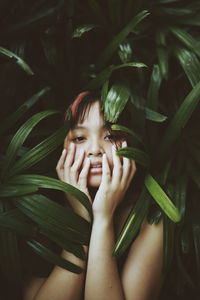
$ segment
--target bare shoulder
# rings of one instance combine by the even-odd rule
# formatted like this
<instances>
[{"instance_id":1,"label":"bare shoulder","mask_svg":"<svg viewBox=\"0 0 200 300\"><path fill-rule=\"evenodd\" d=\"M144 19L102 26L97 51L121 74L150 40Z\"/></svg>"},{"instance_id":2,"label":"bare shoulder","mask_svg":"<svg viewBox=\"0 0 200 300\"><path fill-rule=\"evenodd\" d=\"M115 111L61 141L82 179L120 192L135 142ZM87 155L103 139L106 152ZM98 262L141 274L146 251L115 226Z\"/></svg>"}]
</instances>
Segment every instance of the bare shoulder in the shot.
<instances>
[{"instance_id":1,"label":"bare shoulder","mask_svg":"<svg viewBox=\"0 0 200 300\"><path fill-rule=\"evenodd\" d=\"M35 295L36 295L38 291L45 281L47 279L43 277L33 277L28 279L27 279L25 283L24 284L24 296L23 300L33 300Z\"/></svg>"}]
</instances>

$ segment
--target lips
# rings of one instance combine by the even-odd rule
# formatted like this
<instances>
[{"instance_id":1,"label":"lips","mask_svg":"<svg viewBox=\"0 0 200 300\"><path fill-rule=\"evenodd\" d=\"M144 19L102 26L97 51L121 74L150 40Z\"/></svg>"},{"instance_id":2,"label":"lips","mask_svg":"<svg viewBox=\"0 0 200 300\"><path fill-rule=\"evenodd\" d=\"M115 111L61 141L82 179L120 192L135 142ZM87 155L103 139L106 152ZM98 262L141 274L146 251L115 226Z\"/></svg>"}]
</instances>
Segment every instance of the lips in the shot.
<instances>
[{"instance_id":1,"label":"lips","mask_svg":"<svg viewBox=\"0 0 200 300\"><path fill-rule=\"evenodd\" d=\"M102 172L102 163L100 162L94 162L96 163L91 163L90 169L90 173L93 174L101 174Z\"/></svg>"}]
</instances>

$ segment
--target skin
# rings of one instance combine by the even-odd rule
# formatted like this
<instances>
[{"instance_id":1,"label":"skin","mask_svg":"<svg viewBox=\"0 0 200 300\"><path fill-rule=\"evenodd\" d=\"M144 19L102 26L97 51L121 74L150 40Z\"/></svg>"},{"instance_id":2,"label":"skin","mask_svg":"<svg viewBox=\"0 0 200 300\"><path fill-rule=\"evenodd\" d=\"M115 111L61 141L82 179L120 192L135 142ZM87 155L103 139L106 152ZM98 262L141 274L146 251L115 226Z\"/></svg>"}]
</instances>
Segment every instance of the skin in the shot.
<instances>
[{"instance_id":1,"label":"skin","mask_svg":"<svg viewBox=\"0 0 200 300\"><path fill-rule=\"evenodd\" d=\"M75 274L59 267L55 266L48 278L33 278L30 282L25 291L24 300L72 300L70 299L79 300L83 299L83 294L85 300L152 300L156 299L162 280L163 238L163 225L161 221L158 225L150 225L144 220L137 238L132 244L126 258L125 262L121 271L119 272L116 260L112 258L112 251L116 241L116 232L114 226L114 217L116 209L123 199L136 171L135 161L124 158L117 156L115 147L111 139L106 130L102 128L104 121L100 108L98 101L91 105L82 123L77 125L85 126L87 129L71 130L64 141L64 149L56 167L58 177L63 181L73 185L83 191L88 197L91 203L93 214L93 221L89 247L83 246L88 257L87 261L83 261L66 251L62 251L61 256L84 269L81 274ZM75 199L69 195L66 195L71 205L77 214L90 221L90 217L82 205ZM102 163L102 174L92 174L90 170L91 164L97 161ZM127 216L122 210L116 218L120 223L125 220ZM122 148L127 146L126 141L120 140Z\"/></svg>"}]
</instances>

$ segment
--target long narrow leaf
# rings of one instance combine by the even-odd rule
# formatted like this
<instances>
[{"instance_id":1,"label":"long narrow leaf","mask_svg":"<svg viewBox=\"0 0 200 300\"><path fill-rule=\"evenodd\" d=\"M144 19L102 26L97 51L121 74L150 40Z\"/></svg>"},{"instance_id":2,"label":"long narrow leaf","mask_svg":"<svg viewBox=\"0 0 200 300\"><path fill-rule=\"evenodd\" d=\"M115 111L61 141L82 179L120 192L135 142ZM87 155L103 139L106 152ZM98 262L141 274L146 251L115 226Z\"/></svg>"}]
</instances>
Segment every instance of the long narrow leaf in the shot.
<instances>
[{"instance_id":1,"label":"long narrow leaf","mask_svg":"<svg viewBox=\"0 0 200 300\"><path fill-rule=\"evenodd\" d=\"M145 10L144 10L132 18L132 20L120 31L118 35L114 37L114 38L108 45L102 53L98 60L96 64L96 68L99 69L101 69L107 62L113 54L116 49L118 48L119 44L123 42L123 41L128 35L135 27L138 23L142 21L149 13Z\"/></svg>"},{"instance_id":2,"label":"long narrow leaf","mask_svg":"<svg viewBox=\"0 0 200 300\"><path fill-rule=\"evenodd\" d=\"M32 70L28 64L22 59L14 53L10 51L9 50L2 47L0 47L0 53L7 57L8 58L12 61L16 62L16 64L18 64L28 75L32 75L34 74Z\"/></svg>"},{"instance_id":3,"label":"long narrow leaf","mask_svg":"<svg viewBox=\"0 0 200 300\"><path fill-rule=\"evenodd\" d=\"M30 150L21 158L16 162L6 175L8 176L6 177L11 177L17 173L22 172L36 164L57 148L61 143L63 143L64 138L67 134L68 128L66 127L62 127L62 128L58 130L50 136Z\"/></svg>"},{"instance_id":4,"label":"long narrow leaf","mask_svg":"<svg viewBox=\"0 0 200 300\"><path fill-rule=\"evenodd\" d=\"M50 91L50 87L46 87L44 88L35 94L23 104L13 113L6 118L4 122L2 122L0 129L0 134L1 134L10 127L17 122L26 111L31 107L44 95Z\"/></svg>"},{"instance_id":5,"label":"long narrow leaf","mask_svg":"<svg viewBox=\"0 0 200 300\"><path fill-rule=\"evenodd\" d=\"M125 106L128 101L130 94L130 88L125 83L121 82L120 83L116 83L112 86L107 95L104 104L103 102L104 111L104 115L106 120L112 122L116 122L123 110Z\"/></svg>"},{"instance_id":6,"label":"long narrow leaf","mask_svg":"<svg viewBox=\"0 0 200 300\"><path fill-rule=\"evenodd\" d=\"M200 63L198 59L195 54L193 52L183 48L174 47L174 53L176 57L181 65L187 76L193 88L200 80Z\"/></svg>"},{"instance_id":7,"label":"long narrow leaf","mask_svg":"<svg viewBox=\"0 0 200 300\"><path fill-rule=\"evenodd\" d=\"M27 241L27 243L32 249L32 250L38 254L46 260L61 267L74 273L79 274L83 271L82 268L81 268L57 255L54 253L52 251L41 244L33 240L29 240L31 241Z\"/></svg>"},{"instance_id":8,"label":"long narrow leaf","mask_svg":"<svg viewBox=\"0 0 200 300\"><path fill-rule=\"evenodd\" d=\"M117 258L122 255L134 239L135 238L144 219L147 213L147 212L149 205L149 201L150 197L147 192L145 188L144 188L140 196L135 205L131 211L118 238L114 248L113 251L113 257Z\"/></svg>"},{"instance_id":9,"label":"long narrow leaf","mask_svg":"<svg viewBox=\"0 0 200 300\"><path fill-rule=\"evenodd\" d=\"M170 123L161 142L161 144L158 150L158 156L159 160L163 159L163 158L168 152L170 148L174 141L178 138L180 134L182 129L187 123L198 104L200 99L200 81L192 90L187 96L182 103Z\"/></svg>"},{"instance_id":10,"label":"long narrow leaf","mask_svg":"<svg viewBox=\"0 0 200 300\"><path fill-rule=\"evenodd\" d=\"M50 189L54 189L62 191L68 193L73 196L81 202L83 206L87 209L90 214L92 220L92 210L91 205L87 197L83 192L71 185L56 179L45 176L32 174L27 174L25 175L19 175L10 179L9 183L16 184L23 184L28 186L32 185L36 185L34 186L39 187Z\"/></svg>"},{"instance_id":11,"label":"long narrow leaf","mask_svg":"<svg viewBox=\"0 0 200 300\"><path fill-rule=\"evenodd\" d=\"M151 175L147 175L144 182L147 189L151 195L161 208L168 217L174 222L179 222L181 219L180 213L171 201L164 191L156 181Z\"/></svg>"},{"instance_id":12,"label":"long narrow leaf","mask_svg":"<svg viewBox=\"0 0 200 300\"><path fill-rule=\"evenodd\" d=\"M136 148L130 147L124 147L117 151L117 155L131 159L135 160L138 163L145 167L148 167L150 163L150 161L148 155L144 152L143 151Z\"/></svg>"},{"instance_id":13,"label":"long narrow leaf","mask_svg":"<svg viewBox=\"0 0 200 300\"><path fill-rule=\"evenodd\" d=\"M47 110L49 111L44 111L36 114L34 115L21 126L12 139L7 150L7 151L3 168L3 174L8 170L10 169L16 156L19 149L23 144L25 140L30 133L33 129L39 122L45 118L54 114L58 113L58 111L52 110Z\"/></svg>"}]
</instances>

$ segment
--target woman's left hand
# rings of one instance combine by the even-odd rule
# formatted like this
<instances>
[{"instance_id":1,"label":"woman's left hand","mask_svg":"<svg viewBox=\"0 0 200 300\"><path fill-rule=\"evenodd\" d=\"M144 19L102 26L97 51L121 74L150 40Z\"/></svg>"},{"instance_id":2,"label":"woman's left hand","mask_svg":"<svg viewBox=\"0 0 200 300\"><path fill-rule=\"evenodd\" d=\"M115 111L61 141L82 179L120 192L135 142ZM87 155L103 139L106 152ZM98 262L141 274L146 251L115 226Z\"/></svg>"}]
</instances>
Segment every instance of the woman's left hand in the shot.
<instances>
[{"instance_id":1,"label":"woman's left hand","mask_svg":"<svg viewBox=\"0 0 200 300\"><path fill-rule=\"evenodd\" d=\"M123 157L121 163L120 157L116 153L116 146L112 144L113 167L113 171L111 172L106 155L107 154L103 154L102 169L102 178L101 183L98 190L96 194L92 205L94 218L99 216L103 218L109 219L113 217L115 210L118 205L122 200L125 194L136 171L135 161L131 160L127 158ZM122 144L122 147L126 147L128 142L124 141Z\"/></svg>"}]
</instances>

